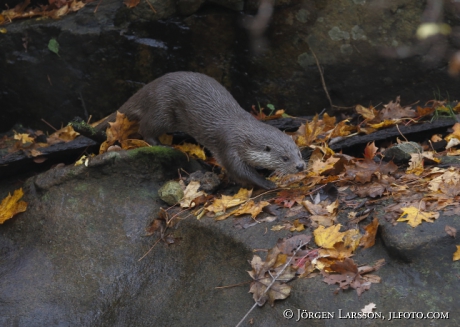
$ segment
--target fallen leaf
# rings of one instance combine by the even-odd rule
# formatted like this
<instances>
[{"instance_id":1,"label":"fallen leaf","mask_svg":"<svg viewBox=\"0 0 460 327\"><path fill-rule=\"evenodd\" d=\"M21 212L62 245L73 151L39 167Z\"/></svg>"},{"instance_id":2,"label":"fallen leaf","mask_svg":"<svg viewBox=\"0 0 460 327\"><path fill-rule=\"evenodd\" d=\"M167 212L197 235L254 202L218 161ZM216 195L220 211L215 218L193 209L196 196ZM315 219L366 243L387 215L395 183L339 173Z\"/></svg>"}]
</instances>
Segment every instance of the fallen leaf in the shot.
<instances>
[{"instance_id":1,"label":"fallen leaf","mask_svg":"<svg viewBox=\"0 0 460 327\"><path fill-rule=\"evenodd\" d=\"M181 145L175 145L174 148L175 148L185 153L186 153L192 157L204 160L206 159L206 156L204 150L201 146L194 144L189 143L185 143Z\"/></svg>"},{"instance_id":2,"label":"fallen leaf","mask_svg":"<svg viewBox=\"0 0 460 327\"><path fill-rule=\"evenodd\" d=\"M373 218L375 219L369 224L365 226L364 227L365 231L366 231L365 235L361 238L360 245L364 247L362 248L367 248L372 247L375 243L375 239L377 232L379 224L379 222L377 218Z\"/></svg>"},{"instance_id":3,"label":"fallen leaf","mask_svg":"<svg viewBox=\"0 0 460 327\"><path fill-rule=\"evenodd\" d=\"M456 237L456 228L452 227L453 226L446 225L445 228L445 232L450 236L454 238Z\"/></svg>"},{"instance_id":4,"label":"fallen leaf","mask_svg":"<svg viewBox=\"0 0 460 327\"><path fill-rule=\"evenodd\" d=\"M0 204L0 224L3 224L7 220L11 218L15 215L22 212L26 211L27 207L27 203L24 201L19 201L22 197L24 193L23 192L22 188L14 191L13 195L9 194L6 198L4 198Z\"/></svg>"},{"instance_id":5,"label":"fallen leaf","mask_svg":"<svg viewBox=\"0 0 460 327\"><path fill-rule=\"evenodd\" d=\"M456 245L457 249L455 253L453 255L453 261L456 261L460 260L460 245Z\"/></svg>"},{"instance_id":6,"label":"fallen leaf","mask_svg":"<svg viewBox=\"0 0 460 327\"><path fill-rule=\"evenodd\" d=\"M400 217L396 220L401 222L406 221L407 221L410 226L415 227L419 225L424 221L432 223L439 217L439 213L437 212L425 212L413 206L410 207L402 208L403 213L402 213Z\"/></svg>"},{"instance_id":7,"label":"fallen leaf","mask_svg":"<svg viewBox=\"0 0 460 327\"><path fill-rule=\"evenodd\" d=\"M326 249L334 249L334 244L338 242L342 242L345 235L345 233L339 231L342 225L338 224L327 228L320 226L313 232L315 238L315 242L317 245Z\"/></svg>"}]
</instances>

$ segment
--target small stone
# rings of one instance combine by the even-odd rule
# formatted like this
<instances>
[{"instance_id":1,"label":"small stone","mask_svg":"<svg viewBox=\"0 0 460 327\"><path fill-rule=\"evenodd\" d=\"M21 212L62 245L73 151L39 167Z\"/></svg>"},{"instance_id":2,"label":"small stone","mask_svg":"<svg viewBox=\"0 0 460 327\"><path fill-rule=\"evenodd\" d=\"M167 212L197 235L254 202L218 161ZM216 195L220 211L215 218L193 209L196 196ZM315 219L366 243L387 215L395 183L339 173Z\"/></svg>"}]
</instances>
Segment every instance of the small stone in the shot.
<instances>
[{"instance_id":1,"label":"small stone","mask_svg":"<svg viewBox=\"0 0 460 327\"><path fill-rule=\"evenodd\" d=\"M165 202L169 205L172 206L176 204L183 198L184 194L184 193L178 181L167 181L158 191L159 197Z\"/></svg>"}]
</instances>

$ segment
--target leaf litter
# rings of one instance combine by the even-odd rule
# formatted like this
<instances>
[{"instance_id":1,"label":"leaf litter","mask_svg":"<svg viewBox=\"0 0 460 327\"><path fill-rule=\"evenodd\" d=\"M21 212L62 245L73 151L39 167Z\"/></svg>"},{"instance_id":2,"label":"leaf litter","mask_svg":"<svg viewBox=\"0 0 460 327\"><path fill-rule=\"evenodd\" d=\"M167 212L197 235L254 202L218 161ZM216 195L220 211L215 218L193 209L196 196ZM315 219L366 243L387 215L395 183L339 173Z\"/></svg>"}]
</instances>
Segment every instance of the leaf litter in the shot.
<instances>
[{"instance_id":1,"label":"leaf litter","mask_svg":"<svg viewBox=\"0 0 460 327\"><path fill-rule=\"evenodd\" d=\"M276 300L282 300L289 296L291 288L288 282L297 278L306 278L322 274L324 282L338 285L337 291L352 288L360 295L381 279L372 273L383 267L383 261L361 267L351 258L359 247L366 249L374 245L379 223L377 218L368 220L368 224L359 228L358 224L372 215L372 209L362 213L354 211L350 212L347 226L338 223L337 216L343 206L353 205L356 210L372 201L391 196L395 202L385 208L385 218L394 224L405 223L414 228L424 223L435 223L441 210L447 215L460 214L460 175L457 167L444 167L439 164L441 156L460 156L460 123L454 124L449 135L432 135L431 140L450 142L455 139L457 144L438 152L432 150L429 143L425 144L422 152L413 154L407 168L398 166L384 156L385 147L379 147L370 142L364 149L363 159L335 152L327 146L337 140L360 134L368 134L389 126L415 124L442 109L436 101L424 108L402 107L399 97L378 110L373 107L356 106L355 113L359 122L352 124L353 118L347 118L337 122L335 118L324 114L321 120L318 115L290 135L299 147L311 147L312 153L308 161L307 170L293 175L271 177L281 188L252 196L252 190L240 189L236 194L218 196L201 192L199 183L191 183L185 197L179 204L180 210L176 212L162 209L147 231L148 236L160 232L160 237L154 246L161 240L172 245L176 239L166 231L174 225L181 214L187 212L200 218L206 215L220 221L231 216L249 217L254 223L244 223L245 228L258 224L282 220L282 224L272 226L271 231L286 230L296 234L292 237L279 240L275 247L268 251L264 260L256 254L250 263L252 270L248 273L253 280L250 289L257 307L268 302L272 307ZM107 130L107 140L101 147L100 152L110 151L111 146L127 149L149 145L136 138L137 122L131 122L118 112L116 120ZM38 135L17 133L14 138L14 146L8 151L23 151L31 155L46 143L37 142ZM175 147L193 157L215 163L199 146L184 144ZM72 129L64 129L46 138L48 142L64 142L77 137ZM284 209L283 217L261 217L265 209L273 205ZM331 191L369 200L359 202L348 200L344 197L333 197ZM311 238L304 233L307 228L312 228L315 245L309 243ZM453 260L460 260L460 245L453 255ZM446 234L455 235L455 229L446 225ZM172 144L172 137L162 137L165 143ZM5 138L0 141L0 146L12 141ZM261 119L270 119L259 112L256 116ZM451 111L459 112L460 106L455 106ZM18 210L25 210L25 205L20 205ZM277 112L280 117L285 112Z\"/></svg>"}]
</instances>

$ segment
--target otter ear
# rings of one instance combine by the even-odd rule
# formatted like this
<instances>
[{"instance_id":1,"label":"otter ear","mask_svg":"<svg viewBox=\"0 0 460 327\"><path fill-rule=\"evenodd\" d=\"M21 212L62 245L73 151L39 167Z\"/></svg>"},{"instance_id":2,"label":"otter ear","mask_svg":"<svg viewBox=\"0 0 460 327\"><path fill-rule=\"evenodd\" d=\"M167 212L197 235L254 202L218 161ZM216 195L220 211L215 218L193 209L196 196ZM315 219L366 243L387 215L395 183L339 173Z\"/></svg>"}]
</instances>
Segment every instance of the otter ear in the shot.
<instances>
[{"instance_id":1,"label":"otter ear","mask_svg":"<svg viewBox=\"0 0 460 327\"><path fill-rule=\"evenodd\" d=\"M270 152L271 150L270 146L265 146L264 152L265 151L266 152Z\"/></svg>"}]
</instances>

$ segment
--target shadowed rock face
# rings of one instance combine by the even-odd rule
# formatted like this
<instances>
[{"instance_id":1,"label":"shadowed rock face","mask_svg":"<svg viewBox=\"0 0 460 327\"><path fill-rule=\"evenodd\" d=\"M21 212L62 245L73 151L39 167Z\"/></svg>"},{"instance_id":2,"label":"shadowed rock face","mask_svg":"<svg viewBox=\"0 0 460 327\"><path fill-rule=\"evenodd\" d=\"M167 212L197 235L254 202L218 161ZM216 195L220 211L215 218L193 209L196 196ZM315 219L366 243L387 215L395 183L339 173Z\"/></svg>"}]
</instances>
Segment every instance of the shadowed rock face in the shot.
<instances>
[{"instance_id":1,"label":"shadowed rock face","mask_svg":"<svg viewBox=\"0 0 460 327\"><path fill-rule=\"evenodd\" d=\"M228 89L246 111L259 102L263 106L270 103L295 115L311 115L329 106L312 51L314 51L324 71L324 80L335 105L352 106L356 104L386 103L400 94L403 104L435 98L432 91L441 90L440 98L450 95L455 98L456 83L446 75L445 63L453 49L448 47L456 43L453 34L451 43L443 36L424 41L415 41L414 35L425 9L423 2L406 0L373 2L340 0L308 2L284 1L277 2L269 27L263 35L266 51L256 56L251 51L252 41L243 25L258 8L254 1L247 2L244 14L226 8L241 9L238 1L213 1L212 5L198 1L182 1L178 3L168 0L155 1L155 14L144 0L136 8L128 9L119 0L105 0L100 4L92 2L76 13L68 15L59 20L18 20L6 26L8 32L0 37L0 104L0 131L9 130L16 122L42 129L47 128L42 118L56 127L65 124L75 116L100 118L114 111L146 83L168 72L183 70L200 72L215 78ZM54 37L60 45L59 56L47 49L48 43ZM458 20L453 9L449 14L450 24L454 27Z\"/></svg>"}]
</instances>

